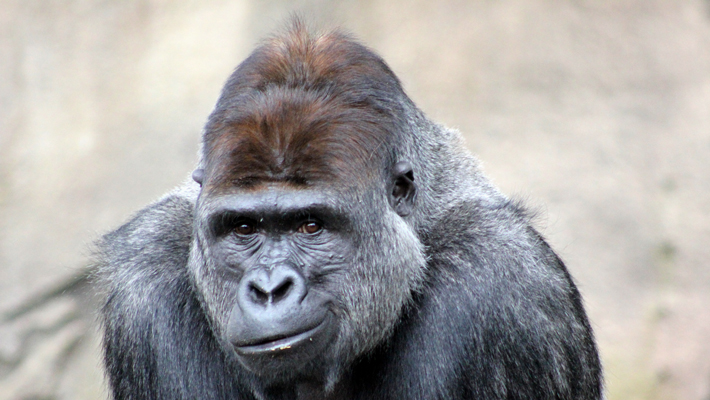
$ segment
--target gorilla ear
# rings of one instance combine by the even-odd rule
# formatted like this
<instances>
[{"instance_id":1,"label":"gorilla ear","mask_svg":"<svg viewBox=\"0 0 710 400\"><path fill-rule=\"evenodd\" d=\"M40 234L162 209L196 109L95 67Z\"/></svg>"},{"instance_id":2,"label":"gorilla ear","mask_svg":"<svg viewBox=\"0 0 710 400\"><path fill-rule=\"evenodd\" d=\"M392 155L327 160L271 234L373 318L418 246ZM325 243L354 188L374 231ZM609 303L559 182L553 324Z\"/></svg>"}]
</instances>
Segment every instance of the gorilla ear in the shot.
<instances>
[{"instance_id":1,"label":"gorilla ear","mask_svg":"<svg viewBox=\"0 0 710 400\"><path fill-rule=\"evenodd\" d=\"M392 171L392 186L389 198L391 205L397 214L403 217L408 216L413 211L416 194L416 186L414 183L414 178L412 166L408 161L401 161L394 165Z\"/></svg>"},{"instance_id":2,"label":"gorilla ear","mask_svg":"<svg viewBox=\"0 0 710 400\"><path fill-rule=\"evenodd\" d=\"M204 178L204 169L203 169L199 168L201 169L196 169L192 174L192 179L196 182L202 186L202 185Z\"/></svg>"}]
</instances>

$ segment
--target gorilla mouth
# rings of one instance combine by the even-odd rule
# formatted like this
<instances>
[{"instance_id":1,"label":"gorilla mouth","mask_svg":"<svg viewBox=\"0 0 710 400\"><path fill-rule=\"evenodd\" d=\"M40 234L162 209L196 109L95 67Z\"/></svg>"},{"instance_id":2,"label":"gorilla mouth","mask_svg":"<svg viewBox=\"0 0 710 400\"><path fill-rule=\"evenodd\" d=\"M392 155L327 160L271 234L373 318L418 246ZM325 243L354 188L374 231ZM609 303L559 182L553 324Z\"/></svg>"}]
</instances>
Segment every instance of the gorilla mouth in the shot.
<instances>
[{"instance_id":1,"label":"gorilla mouth","mask_svg":"<svg viewBox=\"0 0 710 400\"><path fill-rule=\"evenodd\" d=\"M313 328L308 328L304 331L294 334L289 333L284 335L278 335L253 341L249 344L239 345L235 346L237 351L244 355L256 355L268 352L275 352L288 350L305 343L317 340L317 336L325 329L330 319L326 318Z\"/></svg>"}]
</instances>

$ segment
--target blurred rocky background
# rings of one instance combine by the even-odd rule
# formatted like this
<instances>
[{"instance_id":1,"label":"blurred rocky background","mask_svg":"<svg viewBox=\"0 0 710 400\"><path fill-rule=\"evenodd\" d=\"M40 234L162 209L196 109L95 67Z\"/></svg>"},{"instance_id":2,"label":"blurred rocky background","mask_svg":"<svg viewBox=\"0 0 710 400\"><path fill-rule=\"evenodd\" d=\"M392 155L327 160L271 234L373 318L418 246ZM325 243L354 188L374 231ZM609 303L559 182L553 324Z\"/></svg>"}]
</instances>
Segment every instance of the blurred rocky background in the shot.
<instances>
[{"instance_id":1,"label":"blurred rocky background","mask_svg":"<svg viewBox=\"0 0 710 400\"><path fill-rule=\"evenodd\" d=\"M710 400L710 73L710 1L704 0L336 1L0 0L0 399L99 399L107 397L99 360L96 300L87 281L91 242L187 177L195 164L200 130L228 75L262 37L278 27L291 12L298 12L318 26L344 26L381 54L398 74L412 98L435 120L461 129L471 150L483 160L486 172L506 193L523 198L539 212L538 227L566 261L585 298L606 367L607 395L610 400L659 399Z\"/></svg>"}]
</instances>

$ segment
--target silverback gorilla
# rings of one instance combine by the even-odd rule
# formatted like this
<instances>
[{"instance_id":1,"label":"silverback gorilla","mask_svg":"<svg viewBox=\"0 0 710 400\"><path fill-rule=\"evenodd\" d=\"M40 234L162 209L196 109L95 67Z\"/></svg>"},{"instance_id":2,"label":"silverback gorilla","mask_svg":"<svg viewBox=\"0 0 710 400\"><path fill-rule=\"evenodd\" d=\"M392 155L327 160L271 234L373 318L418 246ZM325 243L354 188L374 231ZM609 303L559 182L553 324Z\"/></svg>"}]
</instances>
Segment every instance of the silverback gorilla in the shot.
<instances>
[{"instance_id":1,"label":"silverback gorilla","mask_svg":"<svg viewBox=\"0 0 710 400\"><path fill-rule=\"evenodd\" d=\"M315 35L296 22L286 31L264 42L231 74L204 129L200 162L190 182L139 212L131 221L103 238L99 245L99 278L106 296L102 311L105 365L114 399L601 399L602 393L601 366L580 295L562 262L533 228L524 209L494 188L479 170L476 159L465 150L459 133L429 121L407 96L397 78L381 58L340 31Z\"/></svg>"}]
</instances>

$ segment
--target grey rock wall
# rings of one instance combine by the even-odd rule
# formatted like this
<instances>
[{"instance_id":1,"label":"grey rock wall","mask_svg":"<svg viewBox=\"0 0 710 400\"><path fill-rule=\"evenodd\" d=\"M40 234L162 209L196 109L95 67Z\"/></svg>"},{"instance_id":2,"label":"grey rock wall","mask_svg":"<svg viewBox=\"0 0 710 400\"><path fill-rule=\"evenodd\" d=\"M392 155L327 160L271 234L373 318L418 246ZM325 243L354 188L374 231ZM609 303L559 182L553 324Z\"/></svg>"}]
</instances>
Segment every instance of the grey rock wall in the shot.
<instances>
[{"instance_id":1,"label":"grey rock wall","mask_svg":"<svg viewBox=\"0 0 710 400\"><path fill-rule=\"evenodd\" d=\"M525 199L539 211L538 226L566 261L586 299L605 363L609 399L710 399L710 105L710 2L698 0L472 1L204 1L199 2L74 0L70 1L0 0L0 399L93 399L106 397L99 358L96 299L87 280L91 242L188 176L195 162L200 130L227 76L260 39L295 10L320 26L344 25L386 58L414 100L434 119L460 129L494 181L508 193Z\"/></svg>"}]
</instances>

